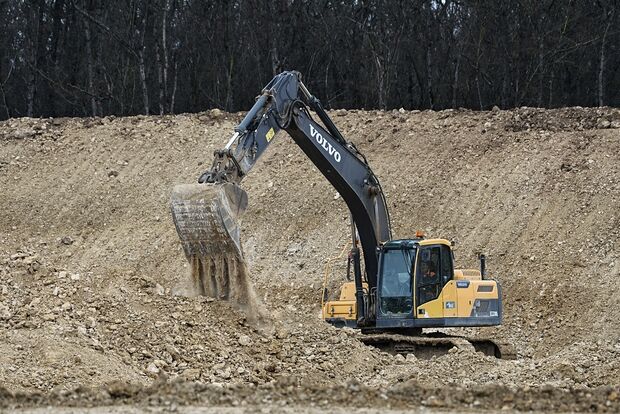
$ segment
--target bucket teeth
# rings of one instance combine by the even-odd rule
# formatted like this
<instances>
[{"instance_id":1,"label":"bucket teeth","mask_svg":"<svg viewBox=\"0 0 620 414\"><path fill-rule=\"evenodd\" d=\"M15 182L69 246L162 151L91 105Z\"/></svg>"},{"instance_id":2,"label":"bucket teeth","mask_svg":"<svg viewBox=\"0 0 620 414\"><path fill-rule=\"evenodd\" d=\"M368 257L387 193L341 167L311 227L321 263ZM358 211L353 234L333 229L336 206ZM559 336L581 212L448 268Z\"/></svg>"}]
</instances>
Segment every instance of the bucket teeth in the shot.
<instances>
[{"instance_id":1,"label":"bucket teeth","mask_svg":"<svg viewBox=\"0 0 620 414\"><path fill-rule=\"evenodd\" d=\"M190 260L194 256L204 257L218 255L235 253L242 257L238 219L243 213L247 206L247 193L235 184L225 183L223 184L188 184L178 185L173 188L171 199L171 210L176 229L181 241L185 254Z\"/></svg>"}]
</instances>

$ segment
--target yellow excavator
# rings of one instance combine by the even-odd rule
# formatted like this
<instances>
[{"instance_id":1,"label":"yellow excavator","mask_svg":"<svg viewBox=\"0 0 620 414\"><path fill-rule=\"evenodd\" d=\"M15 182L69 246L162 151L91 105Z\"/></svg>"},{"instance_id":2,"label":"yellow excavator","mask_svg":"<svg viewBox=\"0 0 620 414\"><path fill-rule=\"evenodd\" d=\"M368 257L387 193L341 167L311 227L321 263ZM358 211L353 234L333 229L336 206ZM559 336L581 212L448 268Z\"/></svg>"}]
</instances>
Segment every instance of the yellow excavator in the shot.
<instances>
[{"instance_id":1,"label":"yellow excavator","mask_svg":"<svg viewBox=\"0 0 620 414\"><path fill-rule=\"evenodd\" d=\"M500 357L503 351L496 341L471 339L463 342L462 338L443 334L422 335L422 328L498 326L502 319L502 297L499 283L485 276L485 256L480 256L481 270L455 269L451 242L443 239L426 239L419 231L413 238L393 239L386 199L380 183L364 156L352 142L345 140L317 98L310 94L298 72L290 71L276 75L263 90L252 108L237 127L224 148L215 152L212 167L201 175L197 184L179 186L173 190L171 207L173 218L187 257L191 261L196 257L220 257L227 252L242 257L237 218L247 206L247 194L238 186L280 131L284 130L339 193L349 209L351 218L350 248L346 276L350 280L342 285L338 300L328 300L325 288L322 303L322 318L335 326L362 329L364 342L391 352L416 352L423 346L435 347L472 346L477 349ZM218 259L205 267L230 268L229 262ZM231 281L224 281L226 293L231 287ZM313 119L311 111L320 119L321 124Z\"/></svg>"}]
</instances>

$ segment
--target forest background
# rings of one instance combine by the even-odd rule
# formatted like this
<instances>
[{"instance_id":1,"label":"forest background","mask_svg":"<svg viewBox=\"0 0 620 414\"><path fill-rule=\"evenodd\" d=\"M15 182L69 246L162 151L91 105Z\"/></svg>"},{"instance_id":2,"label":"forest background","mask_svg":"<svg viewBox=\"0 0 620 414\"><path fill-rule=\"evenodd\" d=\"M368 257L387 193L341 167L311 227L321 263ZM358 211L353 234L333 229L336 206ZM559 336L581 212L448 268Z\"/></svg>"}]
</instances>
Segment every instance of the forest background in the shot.
<instances>
[{"instance_id":1,"label":"forest background","mask_svg":"<svg viewBox=\"0 0 620 414\"><path fill-rule=\"evenodd\" d=\"M515 107L620 106L620 1L538 0L491 1L479 0L229 0L0 0L0 119L19 117L98 116L195 112L217 107L227 111L247 110L266 83L281 70L300 70L309 89L329 108L423 109Z\"/></svg>"}]
</instances>

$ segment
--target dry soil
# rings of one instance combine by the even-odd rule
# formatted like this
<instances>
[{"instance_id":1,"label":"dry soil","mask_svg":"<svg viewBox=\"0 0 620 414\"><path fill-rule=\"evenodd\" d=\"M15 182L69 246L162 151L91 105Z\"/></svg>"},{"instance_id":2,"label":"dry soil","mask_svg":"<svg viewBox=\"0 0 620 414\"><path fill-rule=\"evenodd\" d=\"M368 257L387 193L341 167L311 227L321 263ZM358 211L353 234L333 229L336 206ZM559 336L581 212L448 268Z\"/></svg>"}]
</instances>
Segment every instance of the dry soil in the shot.
<instances>
[{"instance_id":1,"label":"dry soil","mask_svg":"<svg viewBox=\"0 0 620 414\"><path fill-rule=\"evenodd\" d=\"M357 331L336 329L318 320L323 270L327 259L339 254L348 238L348 212L342 200L286 134L279 136L243 184L249 195L249 206L242 224L244 247L253 283L272 320L268 330L250 323L248 316L228 304L192 295L190 272L168 211L172 186L192 182L210 165L213 150L224 145L242 115L213 111L192 115L83 119L15 119L0 123L0 407L31 409L48 406L85 407L224 407L268 410L366 407L404 409L422 406L442 410L620 411L620 110L572 108L549 110L522 108L515 111L334 111L330 114L345 136L363 150L386 191L396 237L412 236L418 228L431 236L456 240L457 265L476 266L475 252L487 253L489 274L503 285L505 317L502 327L461 330L464 334L489 336L515 344L517 360L500 360L477 353L456 351L430 360L389 355L361 344ZM331 286L339 284L343 276L333 276Z\"/></svg>"}]
</instances>

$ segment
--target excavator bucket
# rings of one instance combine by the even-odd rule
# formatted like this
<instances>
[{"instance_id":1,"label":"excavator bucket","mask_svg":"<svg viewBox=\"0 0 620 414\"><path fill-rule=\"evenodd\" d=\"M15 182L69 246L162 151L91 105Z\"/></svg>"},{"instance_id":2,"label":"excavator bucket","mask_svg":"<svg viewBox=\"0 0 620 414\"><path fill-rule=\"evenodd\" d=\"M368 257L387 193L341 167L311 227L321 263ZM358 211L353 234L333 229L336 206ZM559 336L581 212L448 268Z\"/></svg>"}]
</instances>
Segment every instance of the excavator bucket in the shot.
<instances>
[{"instance_id":1,"label":"excavator bucket","mask_svg":"<svg viewBox=\"0 0 620 414\"><path fill-rule=\"evenodd\" d=\"M237 254L242 257L238 219L243 213L247 207L247 193L235 184L224 183L222 184L185 184L174 186L171 197L171 208L173 219L185 253L188 259L197 255L203 257L224 254Z\"/></svg>"},{"instance_id":2,"label":"excavator bucket","mask_svg":"<svg viewBox=\"0 0 620 414\"><path fill-rule=\"evenodd\" d=\"M191 266L194 285L197 294L224 300L228 300L245 308L257 308L256 297L249 280L247 268L242 253L238 220L247 207L247 193L235 184L225 183L223 184L192 184L178 185L173 188L171 199L171 210L174 222L186 256Z\"/></svg>"}]
</instances>

